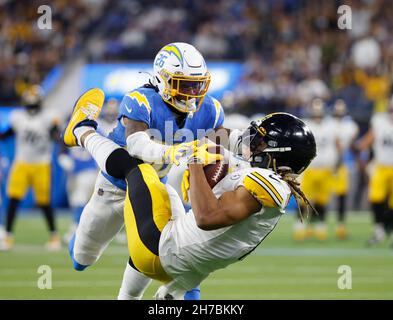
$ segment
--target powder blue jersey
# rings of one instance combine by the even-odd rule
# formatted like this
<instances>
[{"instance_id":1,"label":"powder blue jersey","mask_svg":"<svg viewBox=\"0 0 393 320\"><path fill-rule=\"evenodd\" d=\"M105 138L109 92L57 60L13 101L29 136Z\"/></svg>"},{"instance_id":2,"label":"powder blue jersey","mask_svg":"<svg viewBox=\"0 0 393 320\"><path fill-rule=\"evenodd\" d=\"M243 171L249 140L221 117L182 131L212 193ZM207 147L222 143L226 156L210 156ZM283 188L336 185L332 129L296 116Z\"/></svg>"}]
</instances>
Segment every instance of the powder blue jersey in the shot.
<instances>
[{"instance_id":1,"label":"powder blue jersey","mask_svg":"<svg viewBox=\"0 0 393 320\"><path fill-rule=\"evenodd\" d=\"M151 135L156 141L171 145L179 143L192 141L204 137L209 129L214 129L222 126L224 119L224 113L220 102L211 96L206 95L199 110L190 117L186 117L183 123L177 124L175 114L163 100L161 96L153 88L145 87L140 87L125 95L120 105L117 125L113 131L107 137L122 147L126 146L125 128L121 121L123 117L146 123L149 129ZM105 174L103 175L115 185L124 190L126 189L126 184L124 180L117 179Z\"/></svg>"}]
</instances>

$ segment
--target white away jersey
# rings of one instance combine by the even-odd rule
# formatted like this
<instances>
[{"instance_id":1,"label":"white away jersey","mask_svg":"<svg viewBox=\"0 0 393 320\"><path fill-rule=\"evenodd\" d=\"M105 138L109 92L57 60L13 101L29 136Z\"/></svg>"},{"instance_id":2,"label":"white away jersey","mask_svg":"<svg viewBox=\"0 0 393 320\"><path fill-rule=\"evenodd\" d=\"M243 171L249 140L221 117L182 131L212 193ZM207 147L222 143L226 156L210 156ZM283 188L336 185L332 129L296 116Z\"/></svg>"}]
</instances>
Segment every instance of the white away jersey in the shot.
<instances>
[{"instance_id":1,"label":"white away jersey","mask_svg":"<svg viewBox=\"0 0 393 320\"><path fill-rule=\"evenodd\" d=\"M15 160L27 163L50 163L53 145L50 136L50 129L53 125L54 119L44 112L43 111L35 115L30 115L26 110L19 110L12 113L10 119L11 125L16 135L16 151Z\"/></svg>"},{"instance_id":2,"label":"white away jersey","mask_svg":"<svg viewBox=\"0 0 393 320\"><path fill-rule=\"evenodd\" d=\"M212 272L242 259L255 249L274 228L283 214L291 193L289 187L280 177L270 170L255 168L246 168L230 173L215 186L213 191L218 199L226 191L233 191L243 185L257 200L263 204L261 210L241 222L231 226L209 231L202 230L197 226L194 215L191 211L186 214L176 215L165 227L161 236L159 249L161 262L164 268L174 280L171 285L187 290L196 286ZM173 212L180 212L177 204L177 209L172 207Z\"/></svg>"},{"instance_id":3,"label":"white away jersey","mask_svg":"<svg viewBox=\"0 0 393 320\"><path fill-rule=\"evenodd\" d=\"M312 161L309 167L312 168L331 168L337 163L338 157L337 149L336 145L336 141L338 134L338 129L337 122L329 118L324 118L321 122L317 122L311 119L305 121L305 122L312 132L315 138L316 142L317 151L317 155Z\"/></svg>"},{"instance_id":4,"label":"white away jersey","mask_svg":"<svg viewBox=\"0 0 393 320\"><path fill-rule=\"evenodd\" d=\"M373 116L371 122L371 126L375 137L374 146L375 159L376 163L389 166L393 166L393 119L386 114L381 113Z\"/></svg>"},{"instance_id":5,"label":"white away jersey","mask_svg":"<svg viewBox=\"0 0 393 320\"><path fill-rule=\"evenodd\" d=\"M357 136L359 132L359 128L357 124L349 117L345 117L341 119L335 119L337 128L336 130L339 134L339 141L343 149L343 150L347 150L350 146L350 145L353 140Z\"/></svg>"}]
</instances>

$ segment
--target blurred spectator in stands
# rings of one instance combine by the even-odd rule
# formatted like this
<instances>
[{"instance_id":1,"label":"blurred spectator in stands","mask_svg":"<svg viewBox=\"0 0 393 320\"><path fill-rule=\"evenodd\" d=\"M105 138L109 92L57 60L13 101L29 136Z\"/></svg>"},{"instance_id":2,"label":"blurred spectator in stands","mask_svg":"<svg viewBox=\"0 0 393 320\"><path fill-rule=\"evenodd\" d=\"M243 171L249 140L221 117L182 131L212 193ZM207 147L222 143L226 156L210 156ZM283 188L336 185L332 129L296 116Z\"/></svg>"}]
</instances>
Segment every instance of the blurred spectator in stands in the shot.
<instances>
[{"instance_id":1,"label":"blurred spectator in stands","mask_svg":"<svg viewBox=\"0 0 393 320\"><path fill-rule=\"evenodd\" d=\"M32 84L42 82L50 70L59 63L64 63L76 53L82 49L83 41L91 30L90 25L99 12L100 1L78 0L70 2L59 0L53 0L49 2L52 13L52 29L46 29L42 30L38 28L37 21L40 15L36 12L40 5L48 5L47 1L41 0L32 0L27 3L21 0L11 1L4 0L0 5L0 85L0 105L14 105L19 103L20 95Z\"/></svg>"}]
</instances>

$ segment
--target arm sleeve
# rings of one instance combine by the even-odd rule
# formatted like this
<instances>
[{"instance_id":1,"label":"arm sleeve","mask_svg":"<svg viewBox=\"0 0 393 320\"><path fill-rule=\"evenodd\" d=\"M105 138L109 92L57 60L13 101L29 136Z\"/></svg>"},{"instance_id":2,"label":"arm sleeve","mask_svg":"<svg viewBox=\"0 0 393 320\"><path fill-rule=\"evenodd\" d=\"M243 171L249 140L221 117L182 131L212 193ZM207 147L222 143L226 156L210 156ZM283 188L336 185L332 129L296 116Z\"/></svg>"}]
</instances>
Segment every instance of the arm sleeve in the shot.
<instances>
[{"instance_id":1,"label":"arm sleeve","mask_svg":"<svg viewBox=\"0 0 393 320\"><path fill-rule=\"evenodd\" d=\"M142 160L147 163L163 163L163 156L165 152L169 147L169 146L163 144L157 143L150 139L149 135L145 132L141 131L140 132L136 132L127 137L127 149L130 155L137 158Z\"/></svg>"},{"instance_id":2,"label":"arm sleeve","mask_svg":"<svg viewBox=\"0 0 393 320\"><path fill-rule=\"evenodd\" d=\"M128 118L132 120L139 121L146 123L149 128L150 126L150 116L151 108L146 96L138 91L133 91L133 92L126 94L123 99L120 105L119 110L119 118L124 117Z\"/></svg>"}]
</instances>

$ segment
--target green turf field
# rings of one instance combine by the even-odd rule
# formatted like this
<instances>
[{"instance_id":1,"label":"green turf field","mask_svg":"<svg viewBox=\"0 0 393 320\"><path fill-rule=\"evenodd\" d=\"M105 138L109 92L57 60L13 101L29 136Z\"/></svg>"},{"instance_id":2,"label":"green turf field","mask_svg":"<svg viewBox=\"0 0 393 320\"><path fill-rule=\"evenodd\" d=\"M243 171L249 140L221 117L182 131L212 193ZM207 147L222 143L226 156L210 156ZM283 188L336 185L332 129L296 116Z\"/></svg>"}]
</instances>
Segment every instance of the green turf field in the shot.
<instances>
[{"instance_id":1,"label":"green turf field","mask_svg":"<svg viewBox=\"0 0 393 320\"><path fill-rule=\"evenodd\" d=\"M331 218L330 225L331 236L325 243L319 243L313 240L300 244L291 240L292 216L284 216L275 231L245 260L213 274L201 286L203 299L393 299L393 249L386 243L374 248L367 248L364 244L371 231L370 217L365 214L357 214L352 213L348 220L350 239L345 241L338 241L332 236L334 225ZM43 246L48 237L41 216L24 216L16 223L16 246L12 252L0 252L0 299L115 299L120 285L123 271L127 258L127 251L124 246L112 244L97 264L83 272L73 271L66 249L55 253L46 252ZM40 275L36 271L40 265L49 265L52 269L52 290L37 289L37 281ZM339 290L337 283L339 276L337 270L340 265L349 265L352 270L352 290ZM63 233L70 219L66 216L62 216L58 222ZM151 299L158 285L154 283L145 295L145 299Z\"/></svg>"}]
</instances>

